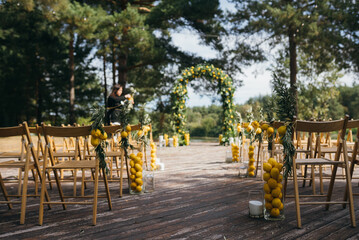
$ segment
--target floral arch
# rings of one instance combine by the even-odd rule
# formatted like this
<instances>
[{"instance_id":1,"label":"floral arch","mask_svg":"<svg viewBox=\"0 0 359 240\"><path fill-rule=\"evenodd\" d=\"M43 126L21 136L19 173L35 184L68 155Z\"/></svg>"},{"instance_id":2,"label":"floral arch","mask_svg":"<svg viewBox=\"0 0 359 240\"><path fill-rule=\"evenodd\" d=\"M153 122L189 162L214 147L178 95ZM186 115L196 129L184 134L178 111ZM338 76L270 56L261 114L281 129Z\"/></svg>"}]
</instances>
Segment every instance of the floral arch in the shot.
<instances>
[{"instance_id":1,"label":"floral arch","mask_svg":"<svg viewBox=\"0 0 359 240\"><path fill-rule=\"evenodd\" d=\"M173 119L172 124L175 128L176 132L179 136L179 140L180 144L183 143L183 137L186 130L186 108L185 104L188 97L187 85L190 81L200 77L210 78L213 83L217 85L218 92L221 96L221 100L223 107L222 125L223 143L228 143L230 136L233 136L233 119L234 121L233 99L234 93L233 80L219 68L216 68L212 65L204 65L200 64L195 67L193 66L182 71L181 77L177 79L177 81L173 89L171 96L173 115Z\"/></svg>"}]
</instances>

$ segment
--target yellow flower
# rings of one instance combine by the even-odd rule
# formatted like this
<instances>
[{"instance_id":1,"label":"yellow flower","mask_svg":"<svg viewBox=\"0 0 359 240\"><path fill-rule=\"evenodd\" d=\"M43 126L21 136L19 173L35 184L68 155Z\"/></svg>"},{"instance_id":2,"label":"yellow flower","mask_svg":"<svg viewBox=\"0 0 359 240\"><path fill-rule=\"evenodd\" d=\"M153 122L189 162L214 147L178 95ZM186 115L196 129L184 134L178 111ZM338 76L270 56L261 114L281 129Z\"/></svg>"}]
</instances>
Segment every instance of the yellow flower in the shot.
<instances>
[{"instance_id":1,"label":"yellow flower","mask_svg":"<svg viewBox=\"0 0 359 240\"><path fill-rule=\"evenodd\" d=\"M180 81L183 81L183 79L180 79Z\"/></svg>"}]
</instances>

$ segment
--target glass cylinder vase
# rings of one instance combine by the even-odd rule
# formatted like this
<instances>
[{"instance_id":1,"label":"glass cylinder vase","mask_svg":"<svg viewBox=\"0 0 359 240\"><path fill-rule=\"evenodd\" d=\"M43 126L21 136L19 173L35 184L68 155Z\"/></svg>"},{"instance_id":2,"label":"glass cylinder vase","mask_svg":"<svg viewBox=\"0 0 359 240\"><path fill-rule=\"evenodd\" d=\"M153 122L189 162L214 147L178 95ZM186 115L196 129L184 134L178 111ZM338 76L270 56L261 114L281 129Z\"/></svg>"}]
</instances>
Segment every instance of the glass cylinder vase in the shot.
<instances>
[{"instance_id":1,"label":"glass cylinder vase","mask_svg":"<svg viewBox=\"0 0 359 240\"><path fill-rule=\"evenodd\" d=\"M137 155L133 154L134 153L130 154L130 163L129 161L130 167L130 177L129 175L130 181L130 194L140 194L144 192L143 172L143 163L142 159L143 155L140 151Z\"/></svg>"},{"instance_id":2,"label":"glass cylinder vase","mask_svg":"<svg viewBox=\"0 0 359 240\"><path fill-rule=\"evenodd\" d=\"M265 206L264 218L267 220L284 220L284 211L283 195L282 191L283 187L282 183L283 177L281 173L283 167L282 163L278 162L273 158L269 158L268 161L263 164L263 170L265 171L263 174L263 179L265 183L263 187L264 192Z\"/></svg>"}]
</instances>

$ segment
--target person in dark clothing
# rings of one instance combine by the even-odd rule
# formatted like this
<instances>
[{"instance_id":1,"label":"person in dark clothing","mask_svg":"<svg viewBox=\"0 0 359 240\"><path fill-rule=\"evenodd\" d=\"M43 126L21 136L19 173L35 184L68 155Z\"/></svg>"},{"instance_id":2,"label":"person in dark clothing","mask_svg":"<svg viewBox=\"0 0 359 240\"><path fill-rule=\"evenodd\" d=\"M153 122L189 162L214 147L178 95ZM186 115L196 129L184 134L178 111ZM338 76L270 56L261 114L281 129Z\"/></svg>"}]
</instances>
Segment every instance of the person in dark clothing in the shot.
<instances>
[{"instance_id":1,"label":"person in dark clothing","mask_svg":"<svg viewBox=\"0 0 359 240\"><path fill-rule=\"evenodd\" d=\"M123 87L121 85L117 84L113 86L112 91L108 98L108 103L107 122L108 124L113 123L118 123L118 119L120 112L121 107L123 106L123 102L127 99L131 98L131 95L129 94L122 96L123 91Z\"/></svg>"}]
</instances>

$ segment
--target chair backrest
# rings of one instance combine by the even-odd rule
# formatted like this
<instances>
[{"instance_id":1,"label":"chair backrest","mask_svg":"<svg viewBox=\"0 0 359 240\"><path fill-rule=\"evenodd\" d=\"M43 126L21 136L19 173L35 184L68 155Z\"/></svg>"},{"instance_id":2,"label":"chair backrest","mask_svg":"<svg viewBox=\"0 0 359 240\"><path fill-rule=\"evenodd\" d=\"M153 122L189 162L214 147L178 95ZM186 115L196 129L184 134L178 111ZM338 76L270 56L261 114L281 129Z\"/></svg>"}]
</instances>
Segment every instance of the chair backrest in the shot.
<instances>
[{"instance_id":1,"label":"chair backrest","mask_svg":"<svg viewBox=\"0 0 359 240\"><path fill-rule=\"evenodd\" d=\"M347 127L350 128L356 128L357 130L357 132L355 142L353 149L353 153L352 154L353 158L351 159L355 160L357 159L357 155L359 151L359 120L350 120L352 121L348 121Z\"/></svg>"},{"instance_id":2,"label":"chair backrest","mask_svg":"<svg viewBox=\"0 0 359 240\"><path fill-rule=\"evenodd\" d=\"M318 152L321 153L320 134L321 133L337 132L336 131L340 132L339 139L338 149L342 148L343 144L345 145L345 150L346 152L345 138L345 134L348 122L349 117L345 115L345 118L341 120L327 121L313 121L295 120L295 131L300 132L306 132L310 133L310 139L312 139L314 133L318 134L317 135L316 141L314 149L313 149L311 140L308 141L308 146L307 150L310 150L311 157L316 156ZM341 152L337 149L337 153ZM337 154L336 158L340 156ZM312 155L313 153L314 150L314 155Z\"/></svg>"},{"instance_id":3,"label":"chair backrest","mask_svg":"<svg viewBox=\"0 0 359 240\"><path fill-rule=\"evenodd\" d=\"M311 132L322 133L338 131L345 130L347 127L348 120L348 116L345 117L345 118L341 120L327 121L311 121L297 120L296 123L295 128L296 126L296 131L305 132ZM345 131L344 134L345 136Z\"/></svg>"},{"instance_id":4,"label":"chair backrest","mask_svg":"<svg viewBox=\"0 0 359 240\"><path fill-rule=\"evenodd\" d=\"M23 124L21 124L18 126L12 127L8 127L0 128L0 137L6 137L21 136L24 142L24 144L28 145L31 152L31 154L36 164L38 163L35 150L34 149L32 139L30 135L30 131L27 122L23 122Z\"/></svg>"},{"instance_id":5,"label":"chair backrest","mask_svg":"<svg viewBox=\"0 0 359 240\"><path fill-rule=\"evenodd\" d=\"M45 136L62 137L81 137L89 136L91 131L91 126L87 126L69 127L62 127L48 126L44 124L42 124L42 128Z\"/></svg>"}]
</instances>

